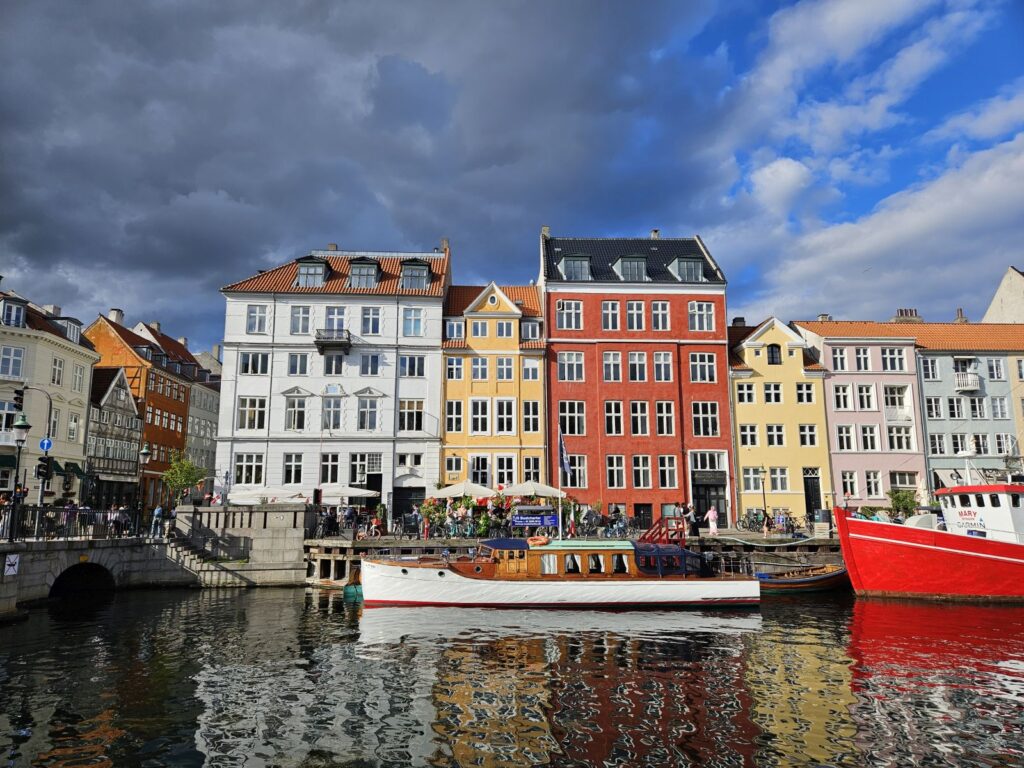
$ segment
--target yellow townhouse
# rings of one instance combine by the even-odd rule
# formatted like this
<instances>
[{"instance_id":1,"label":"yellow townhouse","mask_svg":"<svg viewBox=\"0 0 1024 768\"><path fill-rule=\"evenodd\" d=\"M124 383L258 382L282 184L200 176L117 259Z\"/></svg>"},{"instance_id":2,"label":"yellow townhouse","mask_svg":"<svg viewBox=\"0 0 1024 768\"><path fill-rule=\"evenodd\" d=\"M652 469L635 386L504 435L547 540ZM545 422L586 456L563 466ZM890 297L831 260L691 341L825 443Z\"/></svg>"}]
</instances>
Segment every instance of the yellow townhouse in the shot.
<instances>
[{"instance_id":1,"label":"yellow townhouse","mask_svg":"<svg viewBox=\"0 0 1024 768\"><path fill-rule=\"evenodd\" d=\"M832 488L824 395L825 369L811 357L806 341L779 319L771 317L756 326L747 326L740 317L729 328L731 393L732 397L736 470L740 516L746 518L767 508L774 518L782 514L791 515L797 525L803 525L816 509L827 508L832 501L823 496Z\"/></svg>"},{"instance_id":2,"label":"yellow townhouse","mask_svg":"<svg viewBox=\"0 0 1024 768\"><path fill-rule=\"evenodd\" d=\"M536 286L498 286L493 283L487 286L453 286L448 290L444 311L444 421L441 480L445 485L468 479L493 489L528 480L546 482L544 349L540 292Z\"/></svg>"}]
</instances>

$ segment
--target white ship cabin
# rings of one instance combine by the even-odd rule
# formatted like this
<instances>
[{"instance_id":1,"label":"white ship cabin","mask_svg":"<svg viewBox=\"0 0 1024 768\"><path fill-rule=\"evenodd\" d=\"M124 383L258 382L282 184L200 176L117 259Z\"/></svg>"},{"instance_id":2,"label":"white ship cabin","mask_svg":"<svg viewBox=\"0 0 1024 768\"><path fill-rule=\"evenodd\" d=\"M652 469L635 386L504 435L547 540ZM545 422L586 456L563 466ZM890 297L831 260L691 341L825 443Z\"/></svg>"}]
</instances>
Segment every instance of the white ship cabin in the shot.
<instances>
[{"instance_id":1,"label":"white ship cabin","mask_svg":"<svg viewBox=\"0 0 1024 768\"><path fill-rule=\"evenodd\" d=\"M999 541L1024 544L1024 485L984 485L955 487L937 490L936 495L940 504L942 517L948 532L964 535L981 537Z\"/></svg>"}]
</instances>

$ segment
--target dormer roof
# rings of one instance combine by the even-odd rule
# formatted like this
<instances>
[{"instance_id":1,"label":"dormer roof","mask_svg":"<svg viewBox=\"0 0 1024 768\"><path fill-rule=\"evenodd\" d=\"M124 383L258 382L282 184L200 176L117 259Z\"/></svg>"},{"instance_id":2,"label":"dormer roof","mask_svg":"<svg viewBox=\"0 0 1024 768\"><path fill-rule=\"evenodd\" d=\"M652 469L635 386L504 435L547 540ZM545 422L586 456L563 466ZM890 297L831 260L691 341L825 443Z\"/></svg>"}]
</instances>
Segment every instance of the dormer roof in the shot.
<instances>
[{"instance_id":1,"label":"dormer roof","mask_svg":"<svg viewBox=\"0 0 1024 768\"><path fill-rule=\"evenodd\" d=\"M547 237L543 240L543 260L546 282L569 282L562 276L561 263L566 258L588 258L592 282L623 282L616 268L620 260L641 256L646 259L647 282L679 284L680 280L670 267L679 258L701 260L706 283L725 284L725 277L699 238L569 238Z\"/></svg>"}]
</instances>

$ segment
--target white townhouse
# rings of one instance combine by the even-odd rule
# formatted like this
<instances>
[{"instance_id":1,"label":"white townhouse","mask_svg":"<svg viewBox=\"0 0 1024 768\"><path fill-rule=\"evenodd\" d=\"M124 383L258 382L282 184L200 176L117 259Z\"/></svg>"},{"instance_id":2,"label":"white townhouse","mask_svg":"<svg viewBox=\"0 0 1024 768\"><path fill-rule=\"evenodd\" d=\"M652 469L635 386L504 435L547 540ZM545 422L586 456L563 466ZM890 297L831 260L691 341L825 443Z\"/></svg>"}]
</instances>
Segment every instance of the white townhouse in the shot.
<instances>
[{"instance_id":1,"label":"white townhouse","mask_svg":"<svg viewBox=\"0 0 1024 768\"><path fill-rule=\"evenodd\" d=\"M392 514L405 512L438 483L441 434L443 301L450 282L450 250L446 239L438 250L424 253L338 251L335 244L223 288L226 311L217 456L217 472L228 484L293 489L310 499L323 485L342 484L376 490Z\"/></svg>"}]
</instances>

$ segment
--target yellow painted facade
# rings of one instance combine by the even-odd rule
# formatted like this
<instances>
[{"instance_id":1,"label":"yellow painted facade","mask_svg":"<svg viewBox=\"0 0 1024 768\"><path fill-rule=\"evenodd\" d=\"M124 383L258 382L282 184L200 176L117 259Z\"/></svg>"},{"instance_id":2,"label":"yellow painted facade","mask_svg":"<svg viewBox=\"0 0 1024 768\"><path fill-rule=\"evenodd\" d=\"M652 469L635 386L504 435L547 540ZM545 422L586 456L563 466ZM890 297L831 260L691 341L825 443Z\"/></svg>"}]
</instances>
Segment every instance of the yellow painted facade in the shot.
<instances>
[{"instance_id":1,"label":"yellow painted facade","mask_svg":"<svg viewBox=\"0 0 1024 768\"><path fill-rule=\"evenodd\" d=\"M528 480L547 482L545 451L545 395L542 334L539 298L535 286L499 287L493 284L485 288L453 287L445 310L444 371L444 428L442 442L441 481L447 485L467 479L494 488ZM475 294L475 298L463 309L459 307Z\"/></svg>"},{"instance_id":2,"label":"yellow painted facade","mask_svg":"<svg viewBox=\"0 0 1024 768\"><path fill-rule=\"evenodd\" d=\"M825 495L832 487L829 458L824 386L824 370L806 355L807 345L801 337L776 318L770 318L757 327L730 327L731 358L730 373L739 515L766 507L772 515L789 514L799 526L805 522L808 508L828 508L833 500Z\"/></svg>"}]
</instances>

